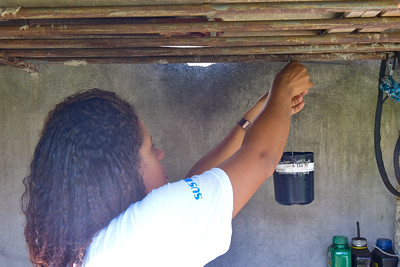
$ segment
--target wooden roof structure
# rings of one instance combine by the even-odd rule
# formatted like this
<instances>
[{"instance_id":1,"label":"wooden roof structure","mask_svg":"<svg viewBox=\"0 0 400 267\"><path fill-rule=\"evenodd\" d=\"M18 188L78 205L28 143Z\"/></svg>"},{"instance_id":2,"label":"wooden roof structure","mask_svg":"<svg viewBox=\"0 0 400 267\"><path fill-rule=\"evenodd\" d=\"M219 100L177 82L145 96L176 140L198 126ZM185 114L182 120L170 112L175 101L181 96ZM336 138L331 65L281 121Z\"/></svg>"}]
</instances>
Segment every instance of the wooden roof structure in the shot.
<instances>
[{"instance_id":1,"label":"wooden roof structure","mask_svg":"<svg viewBox=\"0 0 400 267\"><path fill-rule=\"evenodd\" d=\"M315 61L371 60L386 58L387 52L400 51L400 0L323 1L281 0L254 1L238 0L157 0L153 1L135 0L71 0L64 4L56 1L26 0L0 0L0 63L34 71L39 62L89 63L158 63L217 62L261 62L270 61L279 62L292 60Z\"/></svg>"}]
</instances>

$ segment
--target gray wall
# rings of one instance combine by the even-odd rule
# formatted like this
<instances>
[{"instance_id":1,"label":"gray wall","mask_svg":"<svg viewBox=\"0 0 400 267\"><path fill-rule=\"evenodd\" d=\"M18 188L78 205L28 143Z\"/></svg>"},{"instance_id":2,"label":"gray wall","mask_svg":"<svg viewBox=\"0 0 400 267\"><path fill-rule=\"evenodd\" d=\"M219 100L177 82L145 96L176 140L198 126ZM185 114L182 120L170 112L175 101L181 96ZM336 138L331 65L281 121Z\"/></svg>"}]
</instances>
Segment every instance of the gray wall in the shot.
<instances>
[{"instance_id":1,"label":"gray wall","mask_svg":"<svg viewBox=\"0 0 400 267\"><path fill-rule=\"evenodd\" d=\"M24 219L20 211L19 200L23 190L22 180L27 174L29 164L44 119L48 111L65 97L75 92L96 87L115 91L135 106L137 111L148 127L156 144L166 152L165 163L169 177L175 179L182 178L193 164L230 130L243 113L269 86L274 76L284 65L280 63L253 64L217 64L207 68L191 67L184 65L107 65L67 66L60 64L42 64L39 75L32 75L23 71L4 66L0 68L0 251L0 266L30 266L23 236ZM373 142L373 132L379 62L354 62L350 64L306 64L316 87L306 96L307 105L303 111L293 117L290 135L286 151L313 151L315 155L315 199L312 204L304 206L281 206L274 201L273 179L268 179L233 221L232 243L230 251L207 266L326 266L326 249L330 244L333 235L345 235L350 238L356 234L356 221L360 221L362 233L369 241L369 248L378 237L394 238L395 200L385 189L379 177L374 157ZM400 104L392 100L385 102L382 124L382 146L387 169L392 177L392 154L400 124Z\"/></svg>"}]
</instances>

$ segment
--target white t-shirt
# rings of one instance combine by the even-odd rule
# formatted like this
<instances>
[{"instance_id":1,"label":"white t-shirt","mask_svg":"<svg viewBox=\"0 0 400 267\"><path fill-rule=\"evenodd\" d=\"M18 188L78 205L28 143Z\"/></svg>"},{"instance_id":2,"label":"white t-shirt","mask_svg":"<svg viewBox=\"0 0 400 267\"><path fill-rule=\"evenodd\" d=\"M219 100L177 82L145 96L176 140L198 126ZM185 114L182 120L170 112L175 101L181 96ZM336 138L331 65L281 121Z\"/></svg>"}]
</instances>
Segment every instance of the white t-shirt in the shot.
<instances>
[{"instance_id":1,"label":"white t-shirt","mask_svg":"<svg viewBox=\"0 0 400 267\"><path fill-rule=\"evenodd\" d=\"M94 238L86 253L84 263L84 267L113 266L182 266L186 267L197 266L202 266L228 251L230 245L232 229L231 225L233 206L233 195L231 183L226 173L222 169L215 168L200 175L173 183L168 184L151 192L143 200L133 204L119 216L113 219L108 226L101 230Z\"/></svg>"}]
</instances>

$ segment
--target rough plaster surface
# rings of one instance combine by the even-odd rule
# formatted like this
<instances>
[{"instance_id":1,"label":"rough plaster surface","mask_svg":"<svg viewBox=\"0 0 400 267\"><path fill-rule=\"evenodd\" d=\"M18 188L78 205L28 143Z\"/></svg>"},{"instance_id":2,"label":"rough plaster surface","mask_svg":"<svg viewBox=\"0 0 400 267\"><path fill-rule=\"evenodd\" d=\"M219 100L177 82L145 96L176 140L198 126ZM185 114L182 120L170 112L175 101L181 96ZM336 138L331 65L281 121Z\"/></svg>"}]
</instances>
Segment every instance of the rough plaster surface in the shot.
<instances>
[{"instance_id":1,"label":"rough plaster surface","mask_svg":"<svg viewBox=\"0 0 400 267\"><path fill-rule=\"evenodd\" d=\"M182 64L162 65L88 65L84 66L42 65L38 76L8 67L0 67L0 266L30 266L23 236L24 217L20 211L19 200L24 188L21 181L27 173L31 157L45 117L51 108L65 97L75 92L96 87L117 92L124 98L135 105L137 111L148 127L156 144L165 151L167 172L172 180L182 178L195 161L222 138L247 109L269 86L274 76L284 65L279 63L254 64L216 64L207 68L191 67ZM306 96L307 105L303 111L293 117L286 151L313 151L315 160L315 201L309 205L288 207L277 204L274 199L273 180L268 179L251 200L233 221L233 235L230 251L206 266L326 266L326 249L330 244L333 235L345 235L350 238L356 234L356 221L360 222L362 235L368 239L370 249L378 236L394 239L395 199L386 190L380 180L374 157L373 142L374 115L376 102L379 62L354 62L350 64L306 64L316 87ZM400 104L389 99L385 104L382 122L382 148L389 176L393 177L392 164L392 155L400 124Z\"/></svg>"}]
</instances>

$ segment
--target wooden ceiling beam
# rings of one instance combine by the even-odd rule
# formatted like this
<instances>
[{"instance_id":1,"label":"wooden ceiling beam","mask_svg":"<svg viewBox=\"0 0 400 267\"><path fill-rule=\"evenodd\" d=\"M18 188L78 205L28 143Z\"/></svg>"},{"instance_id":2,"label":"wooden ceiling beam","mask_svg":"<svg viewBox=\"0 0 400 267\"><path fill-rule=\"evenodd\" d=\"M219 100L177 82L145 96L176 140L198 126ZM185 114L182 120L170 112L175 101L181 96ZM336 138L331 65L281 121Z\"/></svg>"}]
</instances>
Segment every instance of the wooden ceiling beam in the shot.
<instances>
[{"instance_id":1,"label":"wooden ceiling beam","mask_svg":"<svg viewBox=\"0 0 400 267\"><path fill-rule=\"evenodd\" d=\"M152 34L154 33L166 36L170 36L176 34L185 34L193 32L204 33L219 33L221 38L224 32L268 31L283 31L306 30L322 30L338 28L375 28L378 26L382 28L400 28L400 17L388 17L386 18L360 18L317 20L276 21L260 21L238 22L222 22L188 23L150 24L109 24L87 25L35 25L13 26L0 26L0 36L4 35L9 36L40 36L88 34L92 35L101 34Z\"/></svg>"},{"instance_id":2,"label":"wooden ceiling beam","mask_svg":"<svg viewBox=\"0 0 400 267\"><path fill-rule=\"evenodd\" d=\"M342 52L349 53L368 53L394 51L400 51L400 43L385 43L381 44L361 44L319 45L297 46L272 46L250 47L229 47L216 48L212 47L200 48L152 48L96 49L32 49L34 50L24 49L4 50L4 54L9 58L75 58L88 57L86 58L94 57L99 58L103 57L107 58L118 57L140 57L163 56L206 56L229 55L249 55L284 54L288 55L293 54L307 54L338 53Z\"/></svg>"},{"instance_id":3,"label":"wooden ceiling beam","mask_svg":"<svg viewBox=\"0 0 400 267\"><path fill-rule=\"evenodd\" d=\"M337 62L359 60L380 60L385 59L388 53L381 52L377 53L338 53L316 54L309 54L305 55L301 54L293 55L261 55L239 56L189 56L176 57L172 56L156 57L127 57L105 58L86 58L84 57L71 59L63 58L51 58L40 60L34 60L34 62L39 63L46 62L44 63L53 62L63 63L66 65L77 66L89 64L158 64L181 63L239 63L262 62L288 62L291 60L295 60L303 62L329 62L333 61ZM27 58L20 58L26 61L33 59Z\"/></svg>"},{"instance_id":4,"label":"wooden ceiling beam","mask_svg":"<svg viewBox=\"0 0 400 267\"><path fill-rule=\"evenodd\" d=\"M30 61L61 62L70 61L77 66L83 63L173 63L200 62L245 62L286 61L293 59L304 61L336 61L382 59L390 51L400 51L400 0L371 0L359 1L331 0L327 1L277 0L181 0L158 0L154 1L136 0L120 0L112 2L103 0L71 0L64 6L60 6L56 3L50 7L36 5L36 0L32 0L31 8L29 4L14 8L0 8L0 65L7 65L24 68L24 64L29 67ZM10 0L14 6L24 0Z\"/></svg>"},{"instance_id":5,"label":"wooden ceiling beam","mask_svg":"<svg viewBox=\"0 0 400 267\"><path fill-rule=\"evenodd\" d=\"M0 20L29 19L50 19L73 18L117 18L140 17L168 17L191 16L205 16L211 18L219 18L227 16L246 15L300 13L355 12L370 12L395 11L399 8L397 0L365 1L341 1L297 2L241 3L182 4L176 5L147 5L121 6L73 7L39 7L31 8L27 7L9 8L0 8Z\"/></svg>"},{"instance_id":6,"label":"wooden ceiling beam","mask_svg":"<svg viewBox=\"0 0 400 267\"><path fill-rule=\"evenodd\" d=\"M329 34L318 36L270 37L214 38L145 38L134 38L130 39L126 38L92 39L84 40L80 39L52 40L0 40L0 49L78 49L101 48L130 48L139 47L192 46L217 47L276 46L307 45L357 44L380 43L400 43L400 33L389 33L387 34Z\"/></svg>"},{"instance_id":7,"label":"wooden ceiling beam","mask_svg":"<svg viewBox=\"0 0 400 267\"><path fill-rule=\"evenodd\" d=\"M66 7L89 6L110 6L110 0L75 0L61 1L39 0L1 0L1 6L6 7L14 7L18 6L29 7ZM222 4L243 3L249 0L150 0L113 0L112 3L113 6L152 5L169 5L192 4ZM250 0L253 2L261 3L276 2L308 2L311 0ZM316 2L322 2L327 0L313 0ZM344 0L330 0L340 2Z\"/></svg>"},{"instance_id":8,"label":"wooden ceiling beam","mask_svg":"<svg viewBox=\"0 0 400 267\"><path fill-rule=\"evenodd\" d=\"M0 32L0 40L57 40L74 39L78 40L83 39L130 39L128 40L144 39L142 38L148 39L167 38L158 34L98 34L77 34L61 35L54 34L50 36L44 35L25 35L27 36L19 35L2 35ZM321 34L316 30L312 30L308 31L264 31L262 32L258 31L248 32L250 31L242 32L225 32L222 34L224 38L232 37L236 38L241 37L285 37L292 36L290 37L299 36L318 36ZM184 34L172 35L168 38L209 38L211 34L191 33L186 33Z\"/></svg>"}]
</instances>

